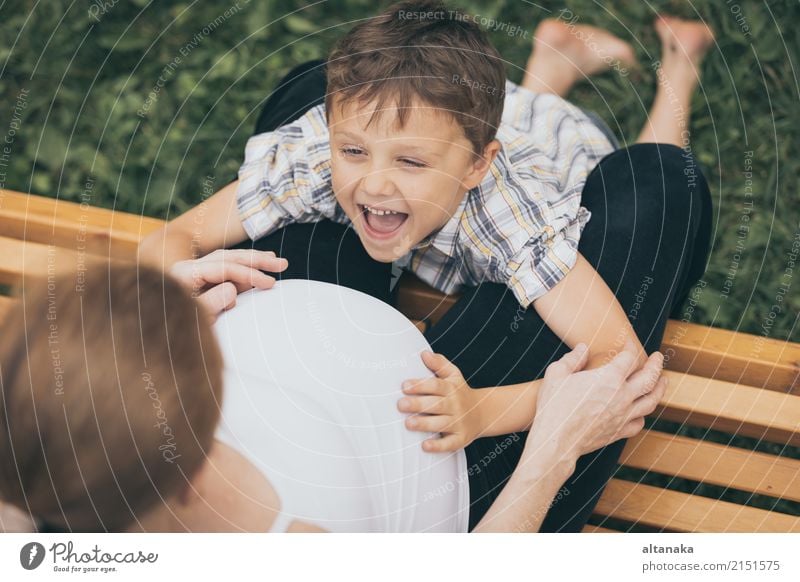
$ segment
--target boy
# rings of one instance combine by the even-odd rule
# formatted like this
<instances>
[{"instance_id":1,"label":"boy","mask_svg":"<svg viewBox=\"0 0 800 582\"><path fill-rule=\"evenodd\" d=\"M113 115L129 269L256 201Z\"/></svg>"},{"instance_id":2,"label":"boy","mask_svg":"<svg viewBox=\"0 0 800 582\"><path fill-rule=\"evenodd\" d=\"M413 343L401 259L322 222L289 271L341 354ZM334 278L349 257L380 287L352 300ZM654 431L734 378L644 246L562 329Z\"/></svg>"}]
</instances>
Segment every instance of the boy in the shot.
<instances>
[{"instance_id":1,"label":"boy","mask_svg":"<svg viewBox=\"0 0 800 582\"><path fill-rule=\"evenodd\" d=\"M410 413L409 428L443 433L425 444L428 451L467 447L468 456L480 460L494 445L490 437L527 429L534 415L539 379L547 362L562 350L584 341L590 348L589 369L604 363L630 338L641 352L636 367L646 360L638 338L648 339L650 351L657 350L664 324L641 320L655 329L634 328L611 290L578 250L578 242L591 214L581 204L589 172L614 148L605 134L586 114L554 95L536 94L507 83L500 56L477 25L434 2L411 2L393 6L376 18L360 23L340 41L328 60L325 105L312 108L298 120L250 139L238 180L142 243L142 256L166 266L253 238L259 247L272 249L290 233L315 234L295 228L300 222L351 228L372 263L397 264L446 294L463 288L466 294L426 336L441 354L422 357L438 378L412 383L399 408ZM507 450L486 469L486 492L473 492L474 526L513 469L519 451ZM580 529L603 485L620 451L621 446L605 453L603 479L592 478L587 490L571 498L581 506L580 516L564 515L556 528ZM472 330L473 319L463 314L473 299L487 290L510 290L520 320L492 317L499 306L507 310L507 297L491 295L483 327ZM488 328L499 340L472 353L462 338L475 338ZM526 348L510 365L492 357L508 350L508 346L540 345L537 356ZM691 246L663 271L678 274L684 288ZM540 336L539 321L559 340L548 355L550 338ZM666 286L661 310L676 297L675 285ZM444 338L449 327L460 327L461 343ZM693 246L698 228L695 215L685 237ZM337 254L330 259L342 258L343 267L361 257ZM313 239L305 239L309 261L315 259ZM496 387L475 392L470 386Z\"/></svg>"}]
</instances>

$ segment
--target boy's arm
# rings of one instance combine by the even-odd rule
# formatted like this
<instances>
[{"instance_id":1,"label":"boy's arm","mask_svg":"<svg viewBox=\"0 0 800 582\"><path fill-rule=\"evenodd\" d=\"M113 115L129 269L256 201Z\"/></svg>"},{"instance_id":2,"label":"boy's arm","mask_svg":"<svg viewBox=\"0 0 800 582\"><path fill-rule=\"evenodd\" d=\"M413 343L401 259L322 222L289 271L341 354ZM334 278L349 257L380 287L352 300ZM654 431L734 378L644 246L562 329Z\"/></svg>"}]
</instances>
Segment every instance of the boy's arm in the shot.
<instances>
[{"instance_id":1,"label":"boy's arm","mask_svg":"<svg viewBox=\"0 0 800 582\"><path fill-rule=\"evenodd\" d=\"M622 348L629 337L639 350L636 367L643 365L647 359L644 349L616 297L590 263L579 252L575 265L565 277L548 292L534 301L533 306L550 329L572 349L578 343L584 342L590 347L589 361L586 369L596 368L610 361Z\"/></svg>"},{"instance_id":2,"label":"boy's arm","mask_svg":"<svg viewBox=\"0 0 800 582\"><path fill-rule=\"evenodd\" d=\"M571 349L579 343L585 343L589 348L589 360L585 369L597 368L611 360L622 348L629 337L633 341L639 352L634 369L640 368L647 360L647 356L619 302L601 277L586 259L579 253L575 265L565 277L548 292L534 301L533 306L550 329ZM534 417L541 379L529 382L481 390L485 395L479 400L486 425L480 436L499 435L528 429Z\"/></svg>"},{"instance_id":3,"label":"boy's arm","mask_svg":"<svg viewBox=\"0 0 800 582\"><path fill-rule=\"evenodd\" d=\"M179 261L201 257L217 249L230 247L247 239L247 234L238 215L236 195L238 180L224 187L209 198L143 239L139 247L139 260L166 270Z\"/></svg>"},{"instance_id":4,"label":"boy's arm","mask_svg":"<svg viewBox=\"0 0 800 582\"><path fill-rule=\"evenodd\" d=\"M512 385L478 389L469 387L458 369L440 355L423 357L423 363L438 376L433 379L413 381L411 386L402 390L411 398L402 398L398 408L403 412L448 415L450 419L446 425L434 416L416 418L407 426L413 430L449 433L442 442L426 444L426 450L451 450L467 444L476 438L500 435L529 429L535 415L541 379ZM547 293L534 301L533 306L548 326L571 349L581 342L589 346L589 359L585 369L597 368L610 361L623 347L629 337L638 352L638 356L631 370L638 369L647 361L647 357L622 308L609 288L585 258L578 254L576 264L564 278Z\"/></svg>"}]
</instances>

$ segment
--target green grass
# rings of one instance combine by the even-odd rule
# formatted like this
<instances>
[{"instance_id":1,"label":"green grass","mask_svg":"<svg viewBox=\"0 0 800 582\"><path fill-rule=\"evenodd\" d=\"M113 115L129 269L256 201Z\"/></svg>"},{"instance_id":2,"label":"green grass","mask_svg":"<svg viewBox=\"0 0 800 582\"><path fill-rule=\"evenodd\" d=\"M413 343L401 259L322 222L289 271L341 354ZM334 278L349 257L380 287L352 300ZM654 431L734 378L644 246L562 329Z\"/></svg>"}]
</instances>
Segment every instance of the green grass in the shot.
<instances>
[{"instance_id":1,"label":"green grass","mask_svg":"<svg viewBox=\"0 0 800 582\"><path fill-rule=\"evenodd\" d=\"M169 219L195 205L203 195L203 181L211 176L217 188L234 179L262 103L281 76L298 63L325 56L333 41L348 30L353 21L370 16L388 2L353 0L322 2L309 6L283 0L252 1L210 29L202 30L234 5L222 3L132 0L111 5L104 14L87 12L86 4L54 0L38 3L20 0L3 2L0 14L2 76L0 126L7 150L0 171L4 187L109 207ZM603 26L634 44L642 68L625 77L611 72L577 88L570 100L600 113L623 141L634 141L656 89L652 63L658 56L658 43L651 24L657 10L705 20L715 28L718 42L703 64L703 81L692 107L692 147L710 182L715 205L713 250L693 322L800 342L798 315L800 311L800 268L791 264L791 244L800 233L800 162L797 155L798 73L800 5L795 2L758 3L703 0L692 2L616 2L614 7L588 0L574 0L566 5L582 22ZM491 37L507 60L510 79L519 82L536 24L564 6L551 1L497 0L484 3L466 0L451 3L467 12L522 28L524 36L493 32ZM753 196L746 239L738 239L745 201L745 152L751 152ZM138 115L162 74L164 85L143 115ZM781 511L799 514L798 505L782 502Z\"/></svg>"}]
</instances>

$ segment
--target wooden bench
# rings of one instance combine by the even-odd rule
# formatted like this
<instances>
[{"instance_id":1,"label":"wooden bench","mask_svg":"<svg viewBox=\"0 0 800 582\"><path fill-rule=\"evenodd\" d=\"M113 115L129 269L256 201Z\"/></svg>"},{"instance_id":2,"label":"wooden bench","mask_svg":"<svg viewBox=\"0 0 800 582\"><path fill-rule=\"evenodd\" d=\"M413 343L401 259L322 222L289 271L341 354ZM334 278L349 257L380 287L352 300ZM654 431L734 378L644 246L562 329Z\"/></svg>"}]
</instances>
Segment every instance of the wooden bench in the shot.
<instances>
[{"instance_id":1,"label":"wooden bench","mask_svg":"<svg viewBox=\"0 0 800 582\"><path fill-rule=\"evenodd\" d=\"M651 429L630 440L622 455L620 477L612 479L603 494L587 531L776 532L800 532L800 462L797 451L800 446L800 344L675 321L669 321L661 350L669 355L666 363L671 384L656 414L658 429ZM163 224L159 220L0 189L0 284L13 285L25 273L43 273L55 250L77 264L91 255L132 258L139 239ZM413 321L425 319L435 323L457 299L440 294L416 279L403 277L398 307ZM713 435L738 435L772 443L781 454L761 452L677 433L671 429L689 426L713 431ZM737 497L771 501L776 498L794 502L788 513L679 490L670 484L677 480L685 485L703 485L706 490L741 492ZM0 296L0 318L13 299ZM647 484L655 479L666 485Z\"/></svg>"}]
</instances>

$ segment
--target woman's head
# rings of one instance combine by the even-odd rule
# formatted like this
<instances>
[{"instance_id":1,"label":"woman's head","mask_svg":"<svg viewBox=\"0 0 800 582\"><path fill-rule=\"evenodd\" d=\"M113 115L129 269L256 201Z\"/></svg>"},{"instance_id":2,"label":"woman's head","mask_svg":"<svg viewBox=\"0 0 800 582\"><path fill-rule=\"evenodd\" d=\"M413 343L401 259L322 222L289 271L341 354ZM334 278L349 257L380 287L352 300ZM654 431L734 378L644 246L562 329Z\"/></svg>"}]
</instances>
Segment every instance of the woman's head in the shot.
<instances>
[{"instance_id":1,"label":"woman's head","mask_svg":"<svg viewBox=\"0 0 800 582\"><path fill-rule=\"evenodd\" d=\"M159 501L181 493L204 462L221 412L222 357L205 315L178 282L157 270L131 265L95 263L77 277L72 272L26 282L17 304L2 322L4 339L0 354L0 498L55 527L75 531L115 531L127 528Z\"/></svg>"}]
</instances>

